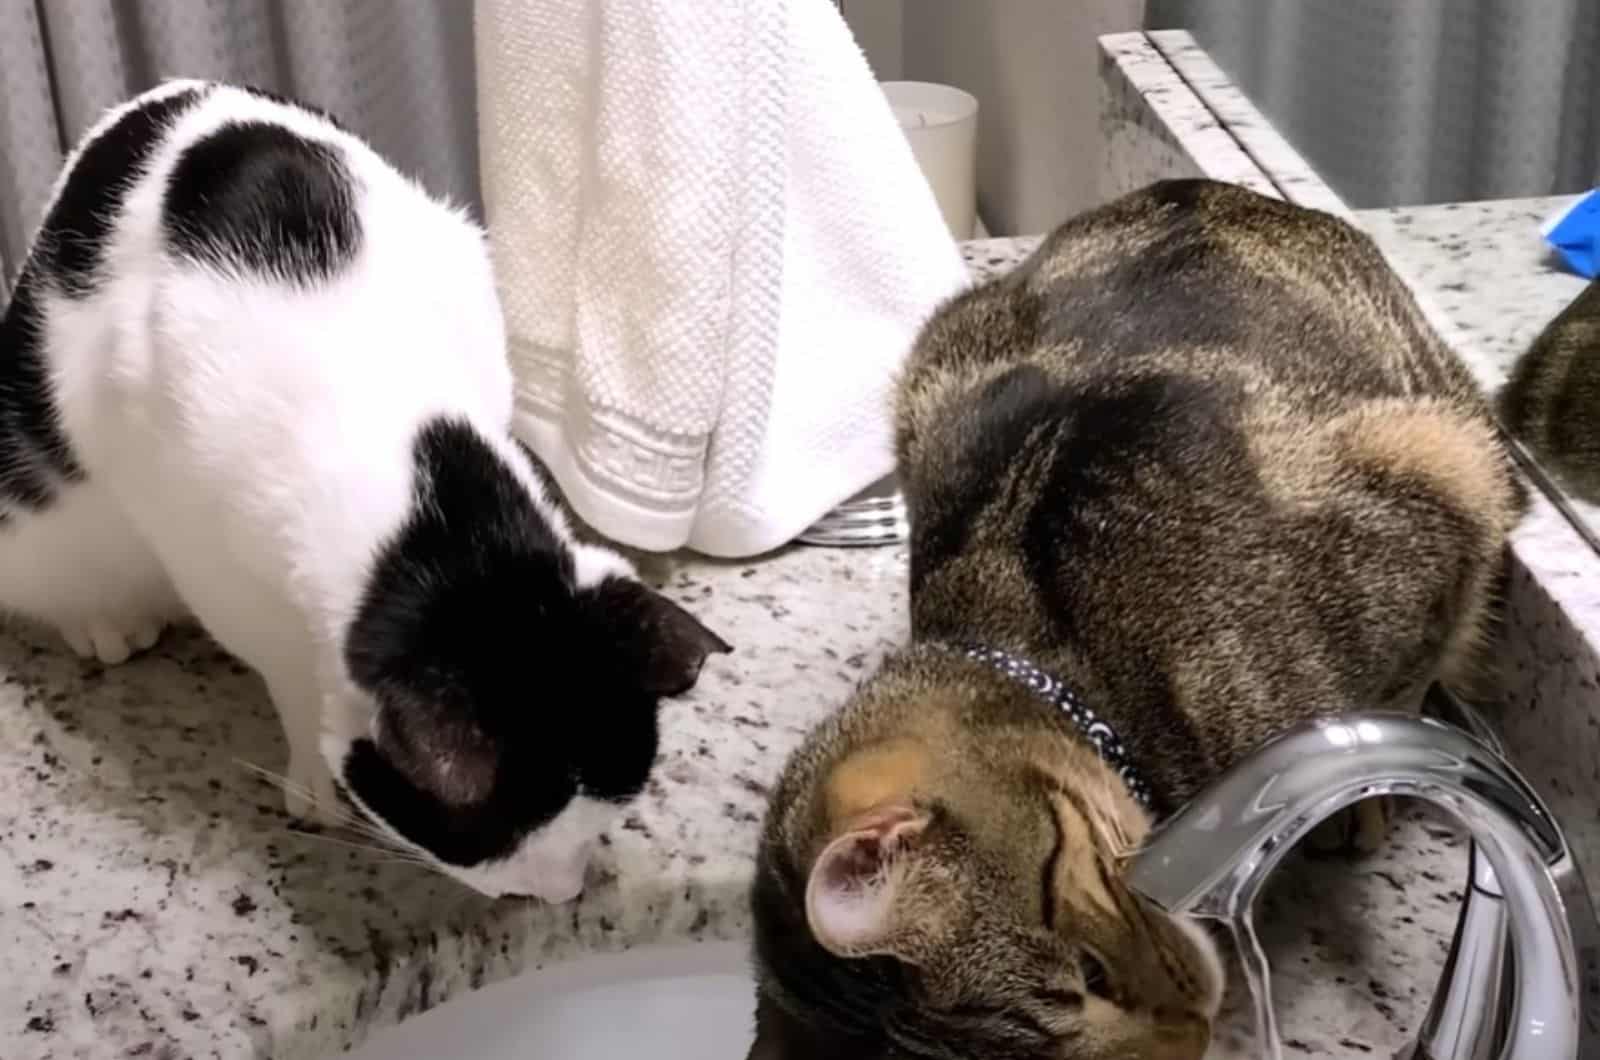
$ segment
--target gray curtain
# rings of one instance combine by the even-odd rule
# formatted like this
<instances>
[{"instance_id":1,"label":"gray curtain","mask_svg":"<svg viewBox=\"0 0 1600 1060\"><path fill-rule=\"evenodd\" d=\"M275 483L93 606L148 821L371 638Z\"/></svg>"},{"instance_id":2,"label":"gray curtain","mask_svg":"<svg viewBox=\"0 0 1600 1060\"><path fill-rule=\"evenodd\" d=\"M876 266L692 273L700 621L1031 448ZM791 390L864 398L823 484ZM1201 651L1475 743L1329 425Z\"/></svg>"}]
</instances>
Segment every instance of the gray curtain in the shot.
<instances>
[{"instance_id":1,"label":"gray curtain","mask_svg":"<svg viewBox=\"0 0 1600 1060\"><path fill-rule=\"evenodd\" d=\"M1153 28L1186 28L1347 203L1357 208L1579 192L1600 182L1600 0L1149 0L1148 24Z\"/></svg>"},{"instance_id":2,"label":"gray curtain","mask_svg":"<svg viewBox=\"0 0 1600 1060\"><path fill-rule=\"evenodd\" d=\"M322 106L434 192L479 211L471 0L0 0L0 292L19 266L65 152L104 109L170 76L243 81Z\"/></svg>"}]
</instances>

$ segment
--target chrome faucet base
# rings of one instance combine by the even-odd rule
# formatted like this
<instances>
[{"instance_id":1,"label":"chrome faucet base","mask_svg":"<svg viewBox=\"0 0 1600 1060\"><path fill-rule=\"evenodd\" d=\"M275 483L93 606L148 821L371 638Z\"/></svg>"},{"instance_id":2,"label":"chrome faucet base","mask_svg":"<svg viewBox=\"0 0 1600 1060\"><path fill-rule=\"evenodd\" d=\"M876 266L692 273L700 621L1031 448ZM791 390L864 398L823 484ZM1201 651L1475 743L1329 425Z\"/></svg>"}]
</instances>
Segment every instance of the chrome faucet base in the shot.
<instances>
[{"instance_id":1,"label":"chrome faucet base","mask_svg":"<svg viewBox=\"0 0 1600 1060\"><path fill-rule=\"evenodd\" d=\"M1492 1060L1500 1054L1511 1015L1507 1008L1513 996L1505 987L1515 980L1509 965L1511 957L1508 915L1504 897L1488 863L1473 844L1469 856L1469 881L1464 893L1459 921L1435 996L1409 1060Z\"/></svg>"},{"instance_id":2,"label":"chrome faucet base","mask_svg":"<svg viewBox=\"0 0 1600 1060\"><path fill-rule=\"evenodd\" d=\"M1509 983L1513 982L1511 941L1505 899L1489 863L1473 843L1469 845L1468 877L1454 937L1432 1002L1414 1047L1404 1060L1493 1060L1504 1047L1506 1030L1511 1019ZM1496 733L1474 708L1435 685L1423 710L1476 736L1503 758L1506 752Z\"/></svg>"},{"instance_id":3,"label":"chrome faucet base","mask_svg":"<svg viewBox=\"0 0 1600 1060\"><path fill-rule=\"evenodd\" d=\"M909 517L897 477L890 475L874 483L827 513L797 538L803 544L832 547L869 547L900 544L908 540L910 535Z\"/></svg>"},{"instance_id":4,"label":"chrome faucet base","mask_svg":"<svg viewBox=\"0 0 1600 1060\"><path fill-rule=\"evenodd\" d=\"M1463 824L1473 837L1472 874L1454 945L1414 1057L1438 1060L1600 1060L1600 924L1576 863L1557 826L1532 789L1491 745L1451 724L1406 715L1370 714L1330 718L1302 725L1271 742L1226 774L1150 835L1129 870L1129 884L1169 912L1232 919L1248 913L1255 895L1288 850L1326 818L1358 800L1377 795L1407 795L1437 805Z\"/></svg>"}]
</instances>

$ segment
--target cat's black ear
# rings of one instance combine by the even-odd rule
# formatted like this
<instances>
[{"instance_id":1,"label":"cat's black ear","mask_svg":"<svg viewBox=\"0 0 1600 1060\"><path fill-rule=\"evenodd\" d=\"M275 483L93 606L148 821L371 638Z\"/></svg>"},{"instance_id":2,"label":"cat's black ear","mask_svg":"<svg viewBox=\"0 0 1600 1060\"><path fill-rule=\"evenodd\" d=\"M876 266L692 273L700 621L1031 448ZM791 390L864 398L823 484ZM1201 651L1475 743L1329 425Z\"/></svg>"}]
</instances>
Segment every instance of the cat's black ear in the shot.
<instances>
[{"instance_id":1,"label":"cat's black ear","mask_svg":"<svg viewBox=\"0 0 1600 1060\"><path fill-rule=\"evenodd\" d=\"M466 806L488 797L494 785L501 754L494 740L477 726L428 696L406 694L387 697L379 709L375 745L384 759L416 788L449 806Z\"/></svg>"},{"instance_id":2,"label":"cat's black ear","mask_svg":"<svg viewBox=\"0 0 1600 1060\"><path fill-rule=\"evenodd\" d=\"M678 604L644 584L630 578L611 577L587 592L592 618L619 654L618 664L626 668L638 688L657 696L676 696L693 688L709 654L732 652L731 646Z\"/></svg>"}]
</instances>

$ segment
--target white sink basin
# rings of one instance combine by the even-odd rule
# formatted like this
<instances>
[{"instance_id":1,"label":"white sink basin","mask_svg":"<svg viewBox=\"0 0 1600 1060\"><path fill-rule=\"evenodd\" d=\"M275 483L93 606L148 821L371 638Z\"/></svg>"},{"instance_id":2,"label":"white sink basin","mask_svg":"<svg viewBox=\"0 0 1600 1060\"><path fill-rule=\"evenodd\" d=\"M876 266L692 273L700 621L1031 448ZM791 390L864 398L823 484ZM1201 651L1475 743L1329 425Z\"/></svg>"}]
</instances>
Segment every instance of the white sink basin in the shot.
<instances>
[{"instance_id":1,"label":"white sink basin","mask_svg":"<svg viewBox=\"0 0 1600 1060\"><path fill-rule=\"evenodd\" d=\"M744 1060L753 1041L754 990L746 944L717 943L653 947L573 959L471 992L402 1023L373 1034L362 1047L343 1056L357 1060L406 1060L412 1058L463 1060L615 1060L646 1055L657 1060Z\"/></svg>"}]
</instances>

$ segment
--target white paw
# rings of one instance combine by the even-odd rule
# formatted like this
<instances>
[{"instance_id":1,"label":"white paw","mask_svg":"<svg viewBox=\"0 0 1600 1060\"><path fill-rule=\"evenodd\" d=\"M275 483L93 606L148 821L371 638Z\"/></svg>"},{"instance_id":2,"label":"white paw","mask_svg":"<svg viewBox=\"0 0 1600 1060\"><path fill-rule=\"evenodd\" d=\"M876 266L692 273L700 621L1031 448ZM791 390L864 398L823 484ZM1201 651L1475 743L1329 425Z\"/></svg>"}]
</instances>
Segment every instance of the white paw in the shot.
<instances>
[{"instance_id":1,"label":"white paw","mask_svg":"<svg viewBox=\"0 0 1600 1060\"><path fill-rule=\"evenodd\" d=\"M61 627L61 634L75 653L86 659L94 658L106 665L117 665L127 660L133 655L153 647L160 638L165 624L157 620L144 618L119 620L97 618L79 626Z\"/></svg>"},{"instance_id":2,"label":"white paw","mask_svg":"<svg viewBox=\"0 0 1600 1060\"><path fill-rule=\"evenodd\" d=\"M333 828L342 823L343 817L334 783L323 762L314 755L302 756L291 756L287 783L284 788L285 809L290 816L303 821Z\"/></svg>"}]
</instances>

